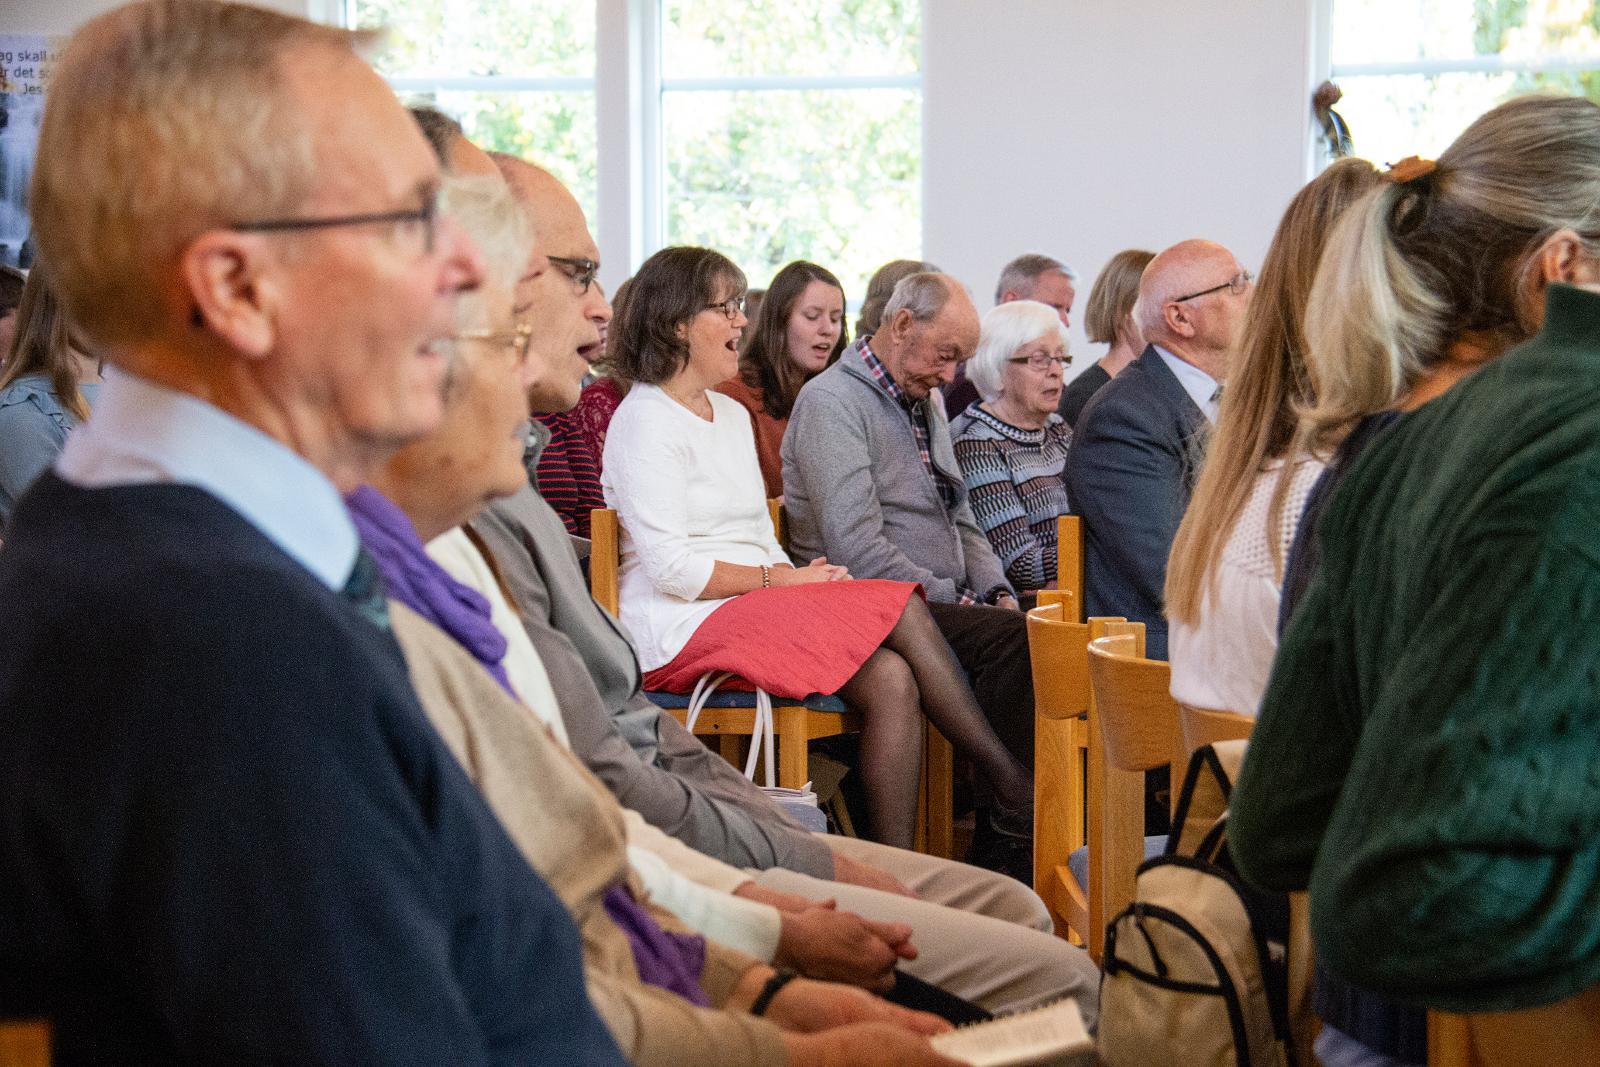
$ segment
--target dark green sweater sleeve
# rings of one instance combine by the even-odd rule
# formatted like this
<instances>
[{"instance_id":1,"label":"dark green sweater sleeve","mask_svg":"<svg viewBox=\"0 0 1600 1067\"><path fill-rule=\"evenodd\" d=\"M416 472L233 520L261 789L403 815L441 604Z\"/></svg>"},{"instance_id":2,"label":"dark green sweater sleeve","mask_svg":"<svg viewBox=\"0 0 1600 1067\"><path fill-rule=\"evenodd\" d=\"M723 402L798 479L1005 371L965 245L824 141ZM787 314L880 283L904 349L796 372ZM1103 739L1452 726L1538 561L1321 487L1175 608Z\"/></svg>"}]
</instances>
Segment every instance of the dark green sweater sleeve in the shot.
<instances>
[{"instance_id":1,"label":"dark green sweater sleeve","mask_svg":"<svg viewBox=\"0 0 1600 1067\"><path fill-rule=\"evenodd\" d=\"M1230 801L1229 828L1230 850L1242 876L1260 888L1294 892L1307 888L1324 832L1334 810L1359 734L1359 723L1347 692L1351 652L1333 615L1335 599L1321 575L1314 579L1280 646L1258 721L1253 731L1239 780Z\"/></svg>"},{"instance_id":2,"label":"dark green sweater sleeve","mask_svg":"<svg viewBox=\"0 0 1600 1067\"><path fill-rule=\"evenodd\" d=\"M1527 497L1551 490L1535 483L1530 494L1514 494L1473 524L1484 534L1448 562L1452 570L1371 703L1369 721L1326 836L1311 888L1314 933L1324 962L1343 977L1377 992L1459 1012L1506 1010L1551 1003L1600 982L1600 558L1593 532L1600 524L1593 477L1567 491L1558 515Z\"/></svg>"}]
</instances>

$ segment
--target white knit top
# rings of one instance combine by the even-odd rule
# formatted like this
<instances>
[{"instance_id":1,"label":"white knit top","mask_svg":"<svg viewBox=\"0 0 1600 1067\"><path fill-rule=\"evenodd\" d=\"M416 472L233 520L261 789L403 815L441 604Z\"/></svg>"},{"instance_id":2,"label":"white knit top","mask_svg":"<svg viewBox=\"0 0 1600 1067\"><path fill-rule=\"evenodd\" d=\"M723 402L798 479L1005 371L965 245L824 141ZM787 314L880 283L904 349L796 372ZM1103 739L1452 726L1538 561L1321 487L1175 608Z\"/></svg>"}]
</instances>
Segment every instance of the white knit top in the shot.
<instances>
[{"instance_id":1,"label":"white knit top","mask_svg":"<svg viewBox=\"0 0 1600 1067\"><path fill-rule=\"evenodd\" d=\"M1268 510L1283 464L1276 460L1258 477L1221 553L1215 587L1203 594L1199 622L1192 626L1171 619L1169 637L1172 697L1177 701L1200 708L1256 715L1267 684L1277 647L1277 623L1282 577L1274 566L1267 527ZM1282 559L1285 563L1307 496L1325 465L1319 460L1304 455L1295 460L1280 520L1274 533Z\"/></svg>"},{"instance_id":2,"label":"white knit top","mask_svg":"<svg viewBox=\"0 0 1600 1067\"><path fill-rule=\"evenodd\" d=\"M642 668L648 672L671 662L699 626L724 600L696 600L709 581L716 561L752 566L789 562L775 538L748 412L732 398L709 391L714 419L708 422L680 405L655 385L635 384L612 418L604 448L602 486L607 504L617 511L622 529L619 592L621 622L631 631Z\"/></svg>"}]
</instances>

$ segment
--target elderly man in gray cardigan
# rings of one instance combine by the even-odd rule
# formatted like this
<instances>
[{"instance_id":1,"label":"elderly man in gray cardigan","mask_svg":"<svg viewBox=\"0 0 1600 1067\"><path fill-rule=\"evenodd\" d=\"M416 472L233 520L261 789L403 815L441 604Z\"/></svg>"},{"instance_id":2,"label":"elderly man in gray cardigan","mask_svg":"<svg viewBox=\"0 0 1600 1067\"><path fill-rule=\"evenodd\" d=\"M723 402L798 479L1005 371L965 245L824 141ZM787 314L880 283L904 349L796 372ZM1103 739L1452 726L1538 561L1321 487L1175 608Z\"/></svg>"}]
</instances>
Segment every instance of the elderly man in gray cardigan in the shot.
<instances>
[{"instance_id":1,"label":"elderly man in gray cardigan","mask_svg":"<svg viewBox=\"0 0 1600 1067\"><path fill-rule=\"evenodd\" d=\"M1032 767L1034 705L1025 624L1002 566L973 517L936 388L950 384L957 366L975 353L979 334L978 313L964 288L947 274L921 273L903 278L890 298L878 333L857 340L836 363L806 384L797 399L782 446L784 486L792 553L801 562L820 556L849 568L852 576L918 582L923 586L936 621L971 679L975 694L998 735L1024 765ZM985 818L979 825L998 834L980 833L974 851L1027 852L1006 842L1026 838L1028 829Z\"/></svg>"}]
</instances>

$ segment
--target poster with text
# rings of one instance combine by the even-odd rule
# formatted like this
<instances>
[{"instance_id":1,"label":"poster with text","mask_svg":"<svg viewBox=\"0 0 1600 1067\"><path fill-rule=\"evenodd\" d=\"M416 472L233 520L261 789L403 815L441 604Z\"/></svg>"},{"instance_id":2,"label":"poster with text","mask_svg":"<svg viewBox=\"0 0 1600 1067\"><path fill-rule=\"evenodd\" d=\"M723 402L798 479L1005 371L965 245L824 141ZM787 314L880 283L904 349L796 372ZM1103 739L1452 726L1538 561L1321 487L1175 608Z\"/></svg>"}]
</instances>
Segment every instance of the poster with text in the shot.
<instances>
[{"instance_id":1,"label":"poster with text","mask_svg":"<svg viewBox=\"0 0 1600 1067\"><path fill-rule=\"evenodd\" d=\"M48 77L66 38L29 35L0 34L0 262L25 268L32 262L28 204L28 189L34 161Z\"/></svg>"}]
</instances>

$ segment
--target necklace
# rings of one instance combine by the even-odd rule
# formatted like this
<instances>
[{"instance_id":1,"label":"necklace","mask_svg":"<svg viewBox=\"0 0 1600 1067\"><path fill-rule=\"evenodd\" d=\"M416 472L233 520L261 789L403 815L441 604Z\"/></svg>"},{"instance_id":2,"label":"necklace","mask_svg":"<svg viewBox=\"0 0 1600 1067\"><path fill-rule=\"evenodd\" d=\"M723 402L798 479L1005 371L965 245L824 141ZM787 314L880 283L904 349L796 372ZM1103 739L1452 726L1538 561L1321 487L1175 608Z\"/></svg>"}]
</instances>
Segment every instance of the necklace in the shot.
<instances>
[{"instance_id":1,"label":"necklace","mask_svg":"<svg viewBox=\"0 0 1600 1067\"><path fill-rule=\"evenodd\" d=\"M707 421L712 421L713 411L709 398L704 390L698 390L693 395L693 399L686 399L662 385L662 391L666 393L671 399L697 416Z\"/></svg>"}]
</instances>

